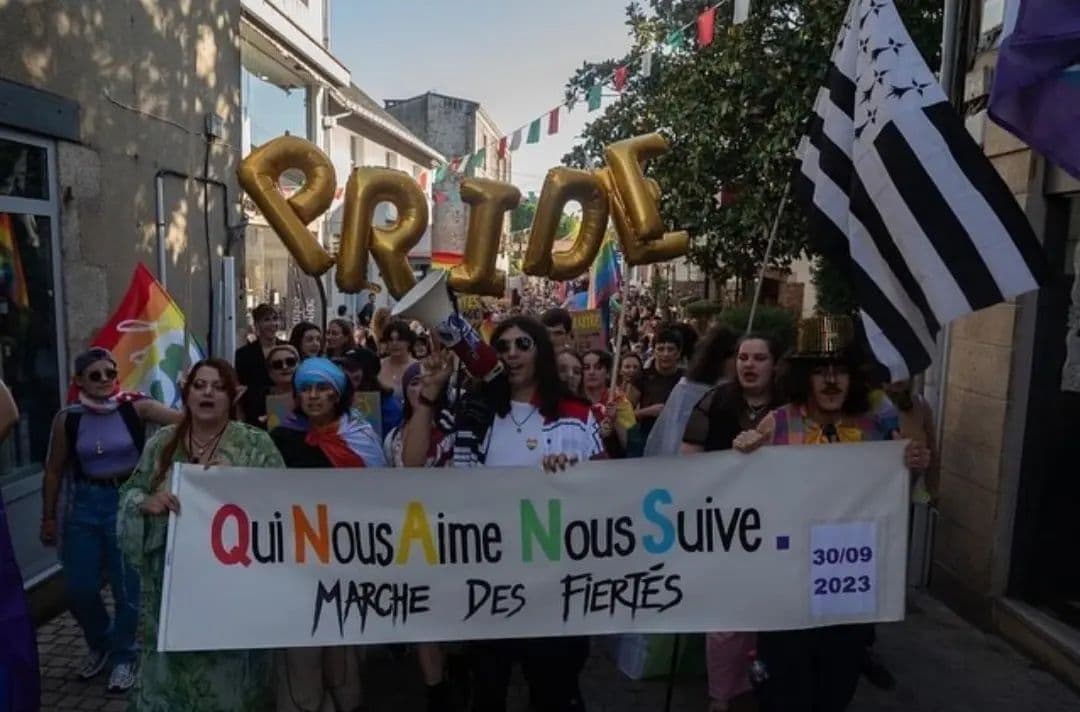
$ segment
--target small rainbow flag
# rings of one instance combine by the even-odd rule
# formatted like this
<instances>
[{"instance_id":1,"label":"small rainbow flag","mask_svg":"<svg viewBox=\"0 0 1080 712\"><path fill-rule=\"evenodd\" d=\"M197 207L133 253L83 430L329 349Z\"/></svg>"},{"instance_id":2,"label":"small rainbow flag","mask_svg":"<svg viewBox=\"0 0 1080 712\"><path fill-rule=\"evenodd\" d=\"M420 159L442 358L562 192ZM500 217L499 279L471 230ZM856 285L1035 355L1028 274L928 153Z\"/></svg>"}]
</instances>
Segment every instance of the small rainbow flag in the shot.
<instances>
[{"instance_id":1,"label":"small rainbow flag","mask_svg":"<svg viewBox=\"0 0 1080 712\"><path fill-rule=\"evenodd\" d=\"M179 407L181 398L178 383L185 369L204 357L201 347L187 331L185 315L147 268L141 262L136 268L127 292L110 319L94 339L91 345L109 349L117 359L118 379L121 390L145 393L169 406Z\"/></svg>"},{"instance_id":2,"label":"small rainbow flag","mask_svg":"<svg viewBox=\"0 0 1080 712\"><path fill-rule=\"evenodd\" d=\"M603 243L591 268L587 304L587 309L599 308L605 304L609 298L617 294L620 287L620 276L613 239L607 238Z\"/></svg>"},{"instance_id":3,"label":"small rainbow flag","mask_svg":"<svg viewBox=\"0 0 1080 712\"><path fill-rule=\"evenodd\" d=\"M12 220L12 215L7 213L0 213L0 291L16 308L29 309L29 297L26 279L18 246L16 240Z\"/></svg>"}]
</instances>

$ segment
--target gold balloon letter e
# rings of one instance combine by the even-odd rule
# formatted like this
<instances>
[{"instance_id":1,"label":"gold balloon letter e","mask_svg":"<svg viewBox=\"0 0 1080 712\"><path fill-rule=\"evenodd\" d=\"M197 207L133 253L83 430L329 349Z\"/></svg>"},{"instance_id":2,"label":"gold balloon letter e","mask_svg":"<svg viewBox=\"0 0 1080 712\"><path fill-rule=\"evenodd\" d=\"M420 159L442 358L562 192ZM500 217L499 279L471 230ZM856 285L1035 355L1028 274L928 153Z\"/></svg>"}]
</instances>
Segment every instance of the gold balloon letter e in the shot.
<instances>
[{"instance_id":1,"label":"gold balloon letter e","mask_svg":"<svg viewBox=\"0 0 1080 712\"><path fill-rule=\"evenodd\" d=\"M604 149L608 167L597 172L609 191L616 227L627 262L632 265L647 264L669 260L686 253L689 246L689 235L685 231L666 233L659 211L657 185L643 175L642 165L645 161L665 153L668 149L667 141L658 133L651 133L617 142Z\"/></svg>"}]
</instances>

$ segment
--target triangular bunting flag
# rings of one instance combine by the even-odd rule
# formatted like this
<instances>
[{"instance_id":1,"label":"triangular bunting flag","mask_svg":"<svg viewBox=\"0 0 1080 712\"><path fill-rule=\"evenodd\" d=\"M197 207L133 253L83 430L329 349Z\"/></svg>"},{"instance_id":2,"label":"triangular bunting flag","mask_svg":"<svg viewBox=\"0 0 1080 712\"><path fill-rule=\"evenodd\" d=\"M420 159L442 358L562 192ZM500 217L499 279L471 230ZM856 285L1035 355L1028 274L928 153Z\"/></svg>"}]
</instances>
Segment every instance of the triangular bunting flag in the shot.
<instances>
[{"instance_id":1,"label":"triangular bunting flag","mask_svg":"<svg viewBox=\"0 0 1080 712\"><path fill-rule=\"evenodd\" d=\"M680 28L670 33L664 43L670 48L679 48L685 44L685 35L683 29Z\"/></svg>"},{"instance_id":2,"label":"triangular bunting flag","mask_svg":"<svg viewBox=\"0 0 1080 712\"><path fill-rule=\"evenodd\" d=\"M644 78L648 78L652 75L654 54L652 50L646 50L642 56L641 75Z\"/></svg>"},{"instance_id":3,"label":"triangular bunting flag","mask_svg":"<svg viewBox=\"0 0 1080 712\"><path fill-rule=\"evenodd\" d=\"M522 141L522 128L517 128L519 129L515 130L512 136L510 144L510 151L517 151L521 147Z\"/></svg>"},{"instance_id":4,"label":"triangular bunting flag","mask_svg":"<svg viewBox=\"0 0 1080 712\"><path fill-rule=\"evenodd\" d=\"M560 110L557 106L549 112L548 119L548 135L553 135L558 133L559 129L559 118Z\"/></svg>"},{"instance_id":5,"label":"triangular bunting flag","mask_svg":"<svg viewBox=\"0 0 1080 712\"><path fill-rule=\"evenodd\" d=\"M740 24L744 22L748 19L750 11L750 0L734 0L734 7L733 24Z\"/></svg>"},{"instance_id":6,"label":"triangular bunting flag","mask_svg":"<svg viewBox=\"0 0 1080 712\"><path fill-rule=\"evenodd\" d=\"M588 107L588 111L592 112L600 108L602 96L602 87L599 85L594 85L589 88L587 96Z\"/></svg>"},{"instance_id":7,"label":"triangular bunting flag","mask_svg":"<svg viewBox=\"0 0 1080 712\"><path fill-rule=\"evenodd\" d=\"M541 129L541 121L539 118L530 123L527 141L528 144L534 144L539 142Z\"/></svg>"},{"instance_id":8,"label":"triangular bunting flag","mask_svg":"<svg viewBox=\"0 0 1080 712\"><path fill-rule=\"evenodd\" d=\"M703 12L698 16L696 24L697 28L697 44L700 49L708 46L713 42L715 23L716 7L711 7Z\"/></svg>"},{"instance_id":9,"label":"triangular bunting flag","mask_svg":"<svg viewBox=\"0 0 1080 712\"><path fill-rule=\"evenodd\" d=\"M624 65L616 68L613 81L615 89L620 92L624 89L627 82L628 74L628 68Z\"/></svg>"},{"instance_id":10,"label":"triangular bunting flag","mask_svg":"<svg viewBox=\"0 0 1080 712\"><path fill-rule=\"evenodd\" d=\"M480 150L470 156L464 170L465 173L470 176L474 174L477 167L484 165L486 158L486 147Z\"/></svg>"}]
</instances>

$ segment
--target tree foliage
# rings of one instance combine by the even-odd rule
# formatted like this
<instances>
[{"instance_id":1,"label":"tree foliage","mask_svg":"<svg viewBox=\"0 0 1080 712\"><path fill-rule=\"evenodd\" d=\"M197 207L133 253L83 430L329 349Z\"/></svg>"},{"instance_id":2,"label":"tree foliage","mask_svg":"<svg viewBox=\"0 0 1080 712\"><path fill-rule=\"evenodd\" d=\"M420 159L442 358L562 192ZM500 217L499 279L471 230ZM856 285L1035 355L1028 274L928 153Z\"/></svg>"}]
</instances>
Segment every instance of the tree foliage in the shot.
<instances>
[{"instance_id":1,"label":"tree foliage","mask_svg":"<svg viewBox=\"0 0 1080 712\"><path fill-rule=\"evenodd\" d=\"M645 47L663 46L673 30L693 21L704 5L695 0L646 0L627 7L627 23L633 42L629 55L595 64L586 63L570 78L566 90L568 104L623 63L630 67L630 80L622 93L584 131L581 142L564 157L564 163L584 168L603 163L603 148L614 141L659 130L671 143L671 152L650 162L649 171L662 187L662 213L672 228L689 230L693 238L690 259L714 279L738 278L750 284L763 260L769 230L795 166L794 151L812 113L813 102L822 83L847 5L840 0L754 0L750 20L738 26L730 25L730 3L719 6L715 41L708 48L670 47L655 55L652 77L640 76L640 56ZM910 32L932 66L936 66L940 28L940 0L907 0L899 5ZM808 223L793 199L782 217L771 261L781 268L811 247ZM714 197L721 187L738 192L735 202L720 209Z\"/></svg>"}]
</instances>

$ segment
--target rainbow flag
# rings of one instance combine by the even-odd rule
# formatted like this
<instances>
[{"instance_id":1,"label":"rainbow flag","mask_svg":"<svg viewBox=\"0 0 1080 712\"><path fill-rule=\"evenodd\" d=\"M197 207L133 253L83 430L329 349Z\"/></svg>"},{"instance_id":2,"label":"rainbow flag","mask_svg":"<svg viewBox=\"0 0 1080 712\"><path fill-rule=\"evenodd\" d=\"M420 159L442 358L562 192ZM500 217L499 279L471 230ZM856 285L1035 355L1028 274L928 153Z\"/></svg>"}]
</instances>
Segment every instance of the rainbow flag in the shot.
<instances>
[{"instance_id":1,"label":"rainbow flag","mask_svg":"<svg viewBox=\"0 0 1080 712\"><path fill-rule=\"evenodd\" d=\"M185 315L147 268L141 262L136 268L127 292L110 319L90 344L109 349L117 360L119 386L122 390L146 393L169 406L179 407L181 398L178 383L185 369L204 357L201 347L187 331Z\"/></svg>"},{"instance_id":2,"label":"rainbow flag","mask_svg":"<svg viewBox=\"0 0 1080 712\"><path fill-rule=\"evenodd\" d=\"M609 298L617 294L620 288L620 276L613 239L607 238L603 243L591 268L588 292L587 308L601 308Z\"/></svg>"},{"instance_id":3,"label":"rainbow flag","mask_svg":"<svg viewBox=\"0 0 1080 712\"><path fill-rule=\"evenodd\" d=\"M24 309L29 309L29 299L26 279L13 227L12 215L7 213L0 213L0 293L17 308Z\"/></svg>"}]
</instances>

